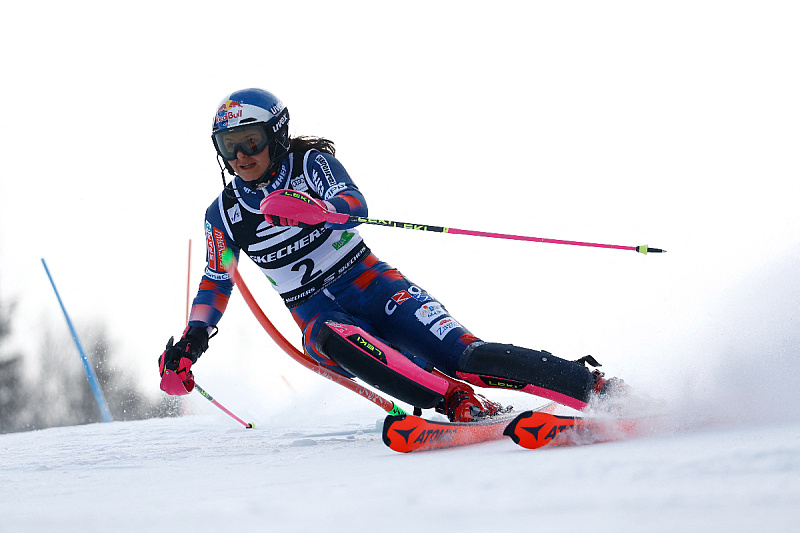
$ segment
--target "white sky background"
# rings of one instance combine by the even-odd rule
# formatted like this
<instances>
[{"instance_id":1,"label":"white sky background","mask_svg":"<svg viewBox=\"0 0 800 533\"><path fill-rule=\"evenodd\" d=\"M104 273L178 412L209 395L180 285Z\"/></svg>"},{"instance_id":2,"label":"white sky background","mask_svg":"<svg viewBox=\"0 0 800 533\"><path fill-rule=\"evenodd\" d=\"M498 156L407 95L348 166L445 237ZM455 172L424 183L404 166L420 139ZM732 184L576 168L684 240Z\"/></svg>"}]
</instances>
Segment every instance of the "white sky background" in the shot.
<instances>
[{"instance_id":1,"label":"white sky background","mask_svg":"<svg viewBox=\"0 0 800 533\"><path fill-rule=\"evenodd\" d=\"M76 326L104 320L140 380L157 391L156 359L170 335L179 335L184 325L188 238L193 240L192 297L203 269L203 213L222 187L209 130L219 101L232 90L258 86L276 93L291 110L291 133L327 136L337 142L337 155L366 196L372 217L541 237L665 248L669 254L655 255L362 227L362 234L373 251L444 302L455 317L482 338L547 350L568 358L594 353L611 373L653 375L665 357L692 348L680 340L730 310L725 296L752 274L763 270L800 242L798 141L800 118L800 10L794 2L465 2L404 2L396 7L374 2L261 2L250 3L132 2L125 5L84 2L15 3L4 8L0 94L6 107L1 146L4 165L0 202L0 288L3 300L19 299L15 344L34 352L43 328L66 328L39 259L45 257ZM208 353L195 368L199 384L219 380L257 390L285 387L266 365L275 364L295 383L320 380L278 352L235 294ZM279 299L248 262L244 277L280 329L295 343L300 337ZM704 341L713 345L718 331L708 331Z\"/></svg>"}]
</instances>

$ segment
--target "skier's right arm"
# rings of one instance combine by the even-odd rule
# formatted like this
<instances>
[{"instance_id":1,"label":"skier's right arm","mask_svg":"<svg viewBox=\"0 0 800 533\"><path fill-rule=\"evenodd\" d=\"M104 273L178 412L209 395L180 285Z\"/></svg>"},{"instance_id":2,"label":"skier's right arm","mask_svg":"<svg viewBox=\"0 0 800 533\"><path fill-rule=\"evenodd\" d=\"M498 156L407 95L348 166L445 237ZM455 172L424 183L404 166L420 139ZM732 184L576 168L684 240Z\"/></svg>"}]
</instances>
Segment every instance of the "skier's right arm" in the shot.
<instances>
[{"instance_id":1,"label":"skier's right arm","mask_svg":"<svg viewBox=\"0 0 800 533\"><path fill-rule=\"evenodd\" d=\"M189 321L180 340L173 345L174 338L170 338L166 348L159 359L159 369L161 376L161 389L169 394L176 395L188 394L194 387L194 380L191 367L208 347L208 341L216 332L216 326L225 311L233 286L230 275L222 261L228 249L238 261L239 247L227 237L220 220L214 220L214 211L209 209L205 220L206 234L206 255L207 265L197 294L193 302Z\"/></svg>"}]
</instances>

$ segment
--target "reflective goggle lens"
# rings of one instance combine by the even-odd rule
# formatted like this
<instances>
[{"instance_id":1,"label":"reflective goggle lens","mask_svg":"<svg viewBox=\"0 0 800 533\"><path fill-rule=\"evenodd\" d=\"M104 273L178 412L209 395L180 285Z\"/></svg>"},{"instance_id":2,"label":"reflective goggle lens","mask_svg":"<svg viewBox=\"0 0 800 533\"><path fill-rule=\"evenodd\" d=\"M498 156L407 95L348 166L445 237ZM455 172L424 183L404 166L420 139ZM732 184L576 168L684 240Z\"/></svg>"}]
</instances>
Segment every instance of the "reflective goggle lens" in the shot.
<instances>
[{"instance_id":1,"label":"reflective goggle lens","mask_svg":"<svg viewBox=\"0 0 800 533\"><path fill-rule=\"evenodd\" d=\"M232 160L236 158L236 154L239 150L248 156L253 156L263 151L269 145L269 138L267 134L266 129L260 126L250 126L248 127L236 128L220 132L214 135L215 144L221 156L226 160Z\"/></svg>"}]
</instances>

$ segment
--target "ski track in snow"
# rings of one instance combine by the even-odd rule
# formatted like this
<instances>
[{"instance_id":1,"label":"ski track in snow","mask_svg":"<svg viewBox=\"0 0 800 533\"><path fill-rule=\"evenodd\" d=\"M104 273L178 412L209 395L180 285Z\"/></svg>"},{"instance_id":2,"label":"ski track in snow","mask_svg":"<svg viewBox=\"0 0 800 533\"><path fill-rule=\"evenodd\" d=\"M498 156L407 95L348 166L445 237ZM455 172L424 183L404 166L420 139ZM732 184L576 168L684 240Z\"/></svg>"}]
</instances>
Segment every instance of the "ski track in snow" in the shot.
<instances>
[{"instance_id":1,"label":"ski track in snow","mask_svg":"<svg viewBox=\"0 0 800 533\"><path fill-rule=\"evenodd\" d=\"M521 527L528 530L586 531L598 527L621 531L794 531L800 516L800 425L796 421L721 425L679 434L664 434L621 442L557 449L525 450L505 440L456 449L399 455L385 447L376 428L377 417L371 412L354 417L343 415L320 425L264 426L248 431L215 414L59 428L0 436L0 513L3 532L86 531L230 531L405 531L409 530L484 531Z\"/></svg>"}]
</instances>

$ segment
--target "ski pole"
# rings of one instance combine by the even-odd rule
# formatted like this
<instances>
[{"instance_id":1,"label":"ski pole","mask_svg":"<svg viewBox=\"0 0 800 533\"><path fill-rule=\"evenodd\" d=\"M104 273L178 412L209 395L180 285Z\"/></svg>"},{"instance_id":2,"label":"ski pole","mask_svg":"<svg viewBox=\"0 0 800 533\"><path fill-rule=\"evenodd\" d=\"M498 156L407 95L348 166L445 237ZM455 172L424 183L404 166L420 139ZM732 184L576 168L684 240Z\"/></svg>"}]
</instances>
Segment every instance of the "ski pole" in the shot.
<instances>
[{"instance_id":1,"label":"ski pole","mask_svg":"<svg viewBox=\"0 0 800 533\"><path fill-rule=\"evenodd\" d=\"M238 266L231 252L227 250L223 259L226 267L232 275L234 283L239 290L251 311L268 334L287 354L302 365L316 373L358 394L382 408L388 413L394 415L400 415L407 414L400 406L350 379L327 369L302 353L283 336L271 322L260 307L244 282L238 270Z\"/></svg>"},{"instance_id":2,"label":"ski pole","mask_svg":"<svg viewBox=\"0 0 800 533\"><path fill-rule=\"evenodd\" d=\"M247 428L255 428L254 424L245 422L226 408L216 400L206 391L195 382L194 389L196 389L200 394L225 413L243 425ZM190 299L191 260L191 256L192 242L189 238L188 245L188 257L187 280L186 313L186 322L188 323L189 319L190 305L189 307Z\"/></svg>"},{"instance_id":3,"label":"ski pole","mask_svg":"<svg viewBox=\"0 0 800 533\"><path fill-rule=\"evenodd\" d=\"M460 229L413 223L408 223L355 216L349 216L346 221L342 215L340 220L336 214L331 213L331 221L337 223L358 223L424 231L485 237L503 239L516 240L567 245L626 250L631 250L642 254L653 253L665 253L665 250L650 247L646 245L634 246L627 246L573 241L514 235Z\"/></svg>"},{"instance_id":4,"label":"ski pole","mask_svg":"<svg viewBox=\"0 0 800 533\"><path fill-rule=\"evenodd\" d=\"M195 382L194 389L198 391L200 394L225 413L243 425L247 428L255 428L254 424L245 422L230 411L221 404L216 400L207 392Z\"/></svg>"}]
</instances>

